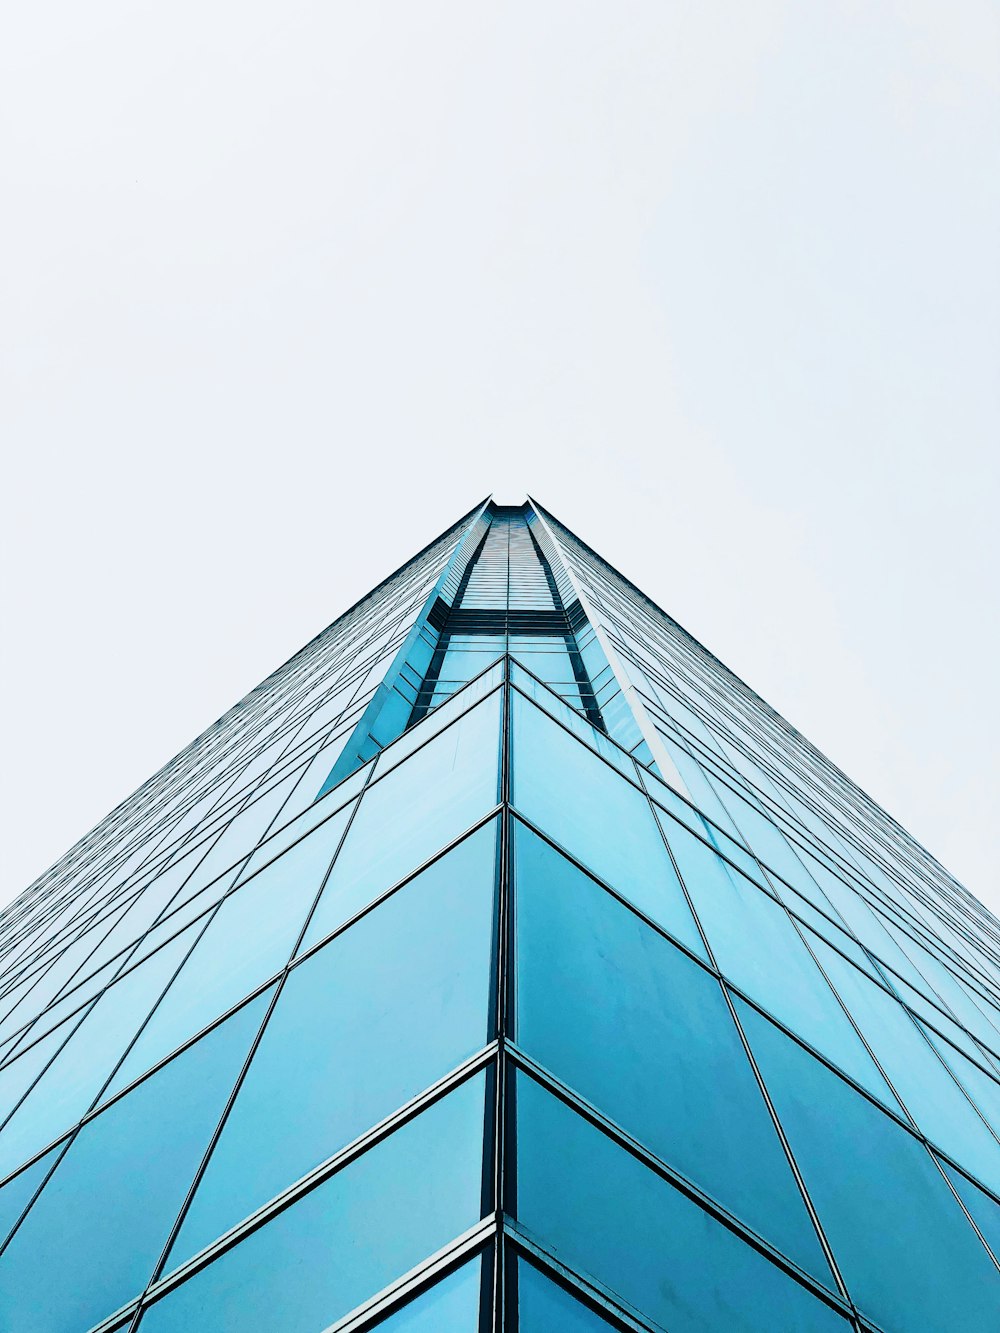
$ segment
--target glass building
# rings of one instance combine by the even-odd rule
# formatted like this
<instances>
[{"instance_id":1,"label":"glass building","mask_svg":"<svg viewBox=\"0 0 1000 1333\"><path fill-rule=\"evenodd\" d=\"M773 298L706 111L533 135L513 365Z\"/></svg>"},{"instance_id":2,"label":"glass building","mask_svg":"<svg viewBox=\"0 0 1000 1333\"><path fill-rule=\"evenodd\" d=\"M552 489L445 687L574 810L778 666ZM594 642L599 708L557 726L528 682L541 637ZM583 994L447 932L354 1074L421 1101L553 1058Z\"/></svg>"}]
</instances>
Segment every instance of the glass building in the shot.
<instances>
[{"instance_id":1,"label":"glass building","mask_svg":"<svg viewBox=\"0 0 1000 1333\"><path fill-rule=\"evenodd\" d=\"M597 1333L601 1330L965 1333L1000 1327L1000 924L909 835L708 651L539 505L474 509L299 652L144 785L0 915L0 1329L20 1333L385 1330L389 1333Z\"/></svg>"}]
</instances>

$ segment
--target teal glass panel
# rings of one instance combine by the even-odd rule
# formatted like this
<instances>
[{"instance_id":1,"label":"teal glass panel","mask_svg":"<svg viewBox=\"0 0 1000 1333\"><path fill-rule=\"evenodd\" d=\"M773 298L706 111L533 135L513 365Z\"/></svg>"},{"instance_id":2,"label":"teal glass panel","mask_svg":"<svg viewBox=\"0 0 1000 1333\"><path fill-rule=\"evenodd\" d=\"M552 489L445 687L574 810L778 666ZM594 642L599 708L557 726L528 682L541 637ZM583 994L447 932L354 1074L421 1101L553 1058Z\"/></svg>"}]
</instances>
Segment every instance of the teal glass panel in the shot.
<instances>
[{"instance_id":1,"label":"teal glass panel","mask_svg":"<svg viewBox=\"0 0 1000 1333\"><path fill-rule=\"evenodd\" d=\"M575 1298L562 1286L546 1277L533 1265L519 1258L517 1272L518 1333L603 1333L619 1327L602 1318L587 1305Z\"/></svg>"},{"instance_id":2,"label":"teal glass panel","mask_svg":"<svg viewBox=\"0 0 1000 1333\"><path fill-rule=\"evenodd\" d=\"M307 932L303 949L310 947L461 834L496 805L498 799L501 692L488 697L365 791Z\"/></svg>"},{"instance_id":3,"label":"teal glass panel","mask_svg":"<svg viewBox=\"0 0 1000 1333\"><path fill-rule=\"evenodd\" d=\"M742 875L685 828L671 820L667 838L719 968L727 978L879 1098L899 1110L894 1097L804 945L784 907Z\"/></svg>"},{"instance_id":4,"label":"teal glass panel","mask_svg":"<svg viewBox=\"0 0 1000 1333\"><path fill-rule=\"evenodd\" d=\"M478 1333L480 1314L480 1295L482 1260L478 1258L449 1274L375 1326L384 1333Z\"/></svg>"},{"instance_id":5,"label":"teal glass panel","mask_svg":"<svg viewBox=\"0 0 1000 1333\"><path fill-rule=\"evenodd\" d=\"M512 771L512 798L518 810L607 883L693 951L704 957L704 950L646 796L516 691L511 698L514 737Z\"/></svg>"},{"instance_id":6,"label":"teal glass panel","mask_svg":"<svg viewBox=\"0 0 1000 1333\"><path fill-rule=\"evenodd\" d=\"M680 745L662 728L658 728L665 746L694 805L717 825L738 841L742 841L740 834L719 797L715 787L701 766L684 747Z\"/></svg>"},{"instance_id":7,"label":"teal glass panel","mask_svg":"<svg viewBox=\"0 0 1000 1333\"><path fill-rule=\"evenodd\" d=\"M0 1246L4 1242L52 1168L59 1154L66 1147L64 1143L54 1148L6 1182L0 1189Z\"/></svg>"},{"instance_id":8,"label":"teal glass panel","mask_svg":"<svg viewBox=\"0 0 1000 1333\"><path fill-rule=\"evenodd\" d=\"M560 697L525 671L520 663L512 661L510 666L512 683L583 742L626 775L634 779L636 775L635 766L627 754L606 735L594 727Z\"/></svg>"},{"instance_id":9,"label":"teal glass panel","mask_svg":"<svg viewBox=\"0 0 1000 1333\"><path fill-rule=\"evenodd\" d=\"M1000 1146L908 1013L895 998L867 978L832 949L817 941L817 955L920 1131L993 1189L1000 1189Z\"/></svg>"},{"instance_id":10,"label":"teal glass panel","mask_svg":"<svg viewBox=\"0 0 1000 1333\"><path fill-rule=\"evenodd\" d=\"M289 848L351 804L368 779L372 765L368 764L356 771L323 799L310 797L311 804L291 818L260 844L249 861L241 877L244 881ZM290 812L287 806L282 812L283 821Z\"/></svg>"},{"instance_id":11,"label":"teal glass panel","mask_svg":"<svg viewBox=\"0 0 1000 1333\"><path fill-rule=\"evenodd\" d=\"M772 1333L776 1329L849 1333L835 1312L615 1142L528 1077L519 1074L516 1085L518 1136L517 1198L518 1218L528 1235L572 1269L613 1290L645 1316L675 1333L719 1333Z\"/></svg>"},{"instance_id":12,"label":"teal glass panel","mask_svg":"<svg viewBox=\"0 0 1000 1333\"><path fill-rule=\"evenodd\" d=\"M172 1268L388 1115L486 1044L491 977L496 823L485 826L290 973L170 1256Z\"/></svg>"},{"instance_id":13,"label":"teal glass panel","mask_svg":"<svg viewBox=\"0 0 1000 1333\"><path fill-rule=\"evenodd\" d=\"M485 1078L479 1074L365 1152L177 1288L143 1315L141 1333L242 1333L260 1325L260 1312L267 1311L267 1333L319 1333L472 1227L481 1218Z\"/></svg>"},{"instance_id":14,"label":"teal glass panel","mask_svg":"<svg viewBox=\"0 0 1000 1333\"><path fill-rule=\"evenodd\" d=\"M718 981L523 826L516 832L517 1013L519 1045L637 1140L827 1284L833 1279Z\"/></svg>"},{"instance_id":15,"label":"teal glass panel","mask_svg":"<svg viewBox=\"0 0 1000 1333\"><path fill-rule=\"evenodd\" d=\"M417 725L412 727L379 754L377 761L377 776L381 779L388 771L396 766L470 709L503 681L504 662L496 662L489 670L483 670L474 682L466 686L456 695L438 706ZM487 657L484 661L484 666L493 659Z\"/></svg>"},{"instance_id":16,"label":"teal glass panel","mask_svg":"<svg viewBox=\"0 0 1000 1333\"><path fill-rule=\"evenodd\" d=\"M88 1328L143 1292L263 1016L266 997L259 997L86 1125L80 1131L0 1260L0 1327L31 1333Z\"/></svg>"},{"instance_id":17,"label":"teal glass panel","mask_svg":"<svg viewBox=\"0 0 1000 1333\"><path fill-rule=\"evenodd\" d=\"M34 1040L0 1069L0 1120L4 1120L11 1114L56 1054L72 1035L85 1015L77 1012L67 1021L44 1036ZM4 1149L4 1131L0 1131L0 1158L5 1158ZM12 1167L0 1166L0 1175L6 1175ZM17 1166L18 1162L12 1161L11 1166Z\"/></svg>"},{"instance_id":18,"label":"teal glass panel","mask_svg":"<svg viewBox=\"0 0 1000 1333\"><path fill-rule=\"evenodd\" d=\"M0 1133L0 1175L5 1174L68 1129L87 1112L124 1050L195 940L192 928L163 947L102 994Z\"/></svg>"},{"instance_id":19,"label":"teal glass panel","mask_svg":"<svg viewBox=\"0 0 1000 1333\"><path fill-rule=\"evenodd\" d=\"M1000 1134L1000 1082L978 1064L968 1059L937 1034L931 1034L930 1040L973 1100L988 1123L996 1132ZM984 1057L980 1052L977 1059L984 1062Z\"/></svg>"},{"instance_id":20,"label":"teal glass panel","mask_svg":"<svg viewBox=\"0 0 1000 1333\"><path fill-rule=\"evenodd\" d=\"M941 1162L942 1168L947 1174L957 1193L996 1257L1000 1261L1000 1202L970 1181L960 1172L948 1164Z\"/></svg>"},{"instance_id":21,"label":"teal glass panel","mask_svg":"<svg viewBox=\"0 0 1000 1333\"><path fill-rule=\"evenodd\" d=\"M286 965L354 808L347 806L232 893L223 902L116 1073L106 1096L116 1092L234 1005Z\"/></svg>"},{"instance_id":22,"label":"teal glass panel","mask_svg":"<svg viewBox=\"0 0 1000 1333\"><path fill-rule=\"evenodd\" d=\"M852 1297L861 1310L889 1333L954 1333L955 1329L984 1330L995 1328L1000 1302L1000 1276L922 1143L752 1009L738 1001L740 1017L810 1195Z\"/></svg>"}]
</instances>

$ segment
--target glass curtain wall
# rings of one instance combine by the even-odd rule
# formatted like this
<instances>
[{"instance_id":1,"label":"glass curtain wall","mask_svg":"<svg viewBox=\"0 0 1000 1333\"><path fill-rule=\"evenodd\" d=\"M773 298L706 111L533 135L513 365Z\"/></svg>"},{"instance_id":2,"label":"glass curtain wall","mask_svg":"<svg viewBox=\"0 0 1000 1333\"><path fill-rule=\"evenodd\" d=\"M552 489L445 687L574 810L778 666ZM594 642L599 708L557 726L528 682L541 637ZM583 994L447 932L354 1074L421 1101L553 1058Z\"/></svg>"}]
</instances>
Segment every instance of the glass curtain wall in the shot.
<instances>
[{"instance_id":1,"label":"glass curtain wall","mask_svg":"<svg viewBox=\"0 0 1000 1333\"><path fill-rule=\"evenodd\" d=\"M996 1329L1000 1312L1000 1020L994 919L856 788L666 616L537 505L476 509L304 651L222 720L217 745L202 737L4 914L0 1080L0 1327L21 1330L419 1331L814 1330L896 1333Z\"/></svg>"}]
</instances>

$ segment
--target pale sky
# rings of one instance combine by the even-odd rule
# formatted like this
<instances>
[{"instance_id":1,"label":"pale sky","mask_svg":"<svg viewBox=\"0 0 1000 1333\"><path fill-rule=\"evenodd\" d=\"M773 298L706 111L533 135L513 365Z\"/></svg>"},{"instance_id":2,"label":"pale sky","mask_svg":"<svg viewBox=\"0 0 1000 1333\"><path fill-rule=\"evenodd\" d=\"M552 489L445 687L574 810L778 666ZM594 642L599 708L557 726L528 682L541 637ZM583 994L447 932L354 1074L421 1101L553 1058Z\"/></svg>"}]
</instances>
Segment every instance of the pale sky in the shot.
<instances>
[{"instance_id":1,"label":"pale sky","mask_svg":"<svg viewBox=\"0 0 1000 1333\"><path fill-rule=\"evenodd\" d=\"M0 52L0 437L5 444L3 901L21 889L129 792L323 626L484 495L537 498L658 601L865 788L994 910L1000 910L996 833L1000 415L1000 7L984 0L688 3L254 3L45 0L8 9Z\"/></svg>"}]
</instances>

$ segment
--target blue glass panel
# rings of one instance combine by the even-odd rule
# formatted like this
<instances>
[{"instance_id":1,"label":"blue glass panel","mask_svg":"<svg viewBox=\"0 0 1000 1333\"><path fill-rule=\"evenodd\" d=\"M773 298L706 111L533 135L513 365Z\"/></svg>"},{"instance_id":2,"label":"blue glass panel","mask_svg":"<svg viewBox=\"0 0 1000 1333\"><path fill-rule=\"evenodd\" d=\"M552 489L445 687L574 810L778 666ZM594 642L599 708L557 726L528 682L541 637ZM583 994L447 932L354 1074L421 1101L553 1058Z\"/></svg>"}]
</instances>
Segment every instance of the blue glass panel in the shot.
<instances>
[{"instance_id":1,"label":"blue glass panel","mask_svg":"<svg viewBox=\"0 0 1000 1333\"><path fill-rule=\"evenodd\" d=\"M886 1103L899 1110L894 1097L801 940L785 909L723 860L685 828L672 820L667 835L681 874L721 971L736 985Z\"/></svg>"},{"instance_id":2,"label":"blue glass panel","mask_svg":"<svg viewBox=\"0 0 1000 1333\"><path fill-rule=\"evenodd\" d=\"M156 1304L142 1318L141 1333L192 1333L243 1333L259 1325L261 1311L267 1311L267 1333L319 1333L474 1225L481 1214L485 1078L481 1074L464 1084L346 1166Z\"/></svg>"},{"instance_id":3,"label":"blue glass panel","mask_svg":"<svg viewBox=\"0 0 1000 1333\"><path fill-rule=\"evenodd\" d=\"M923 1144L753 1010L738 1001L740 1017L813 1202L851 1294L860 1309L890 1333L948 1333L995 1328L1000 1301L1000 1277Z\"/></svg>"},{"instance_id":4,"label":"blue glass panel","mask_svg":"<svg viewBox=\"0 0 1000 1333\"><path fill-rule=\"evenodd\" d=\"M86 1113L121 1054L161 993L195 939L191 927L104 992L15 1113L0 1135L0 1175L5 1174L62 1133Z\"/></svg>"},{"instance_id":5,"label":"blue glass panel","mask_svg":"<svg viewBox=\"0 0 1000 1333\"><path fill-rule=\"evenodd\" d=\"M486 1044L491 967L495 857L495 822L477 832L291 972L172 1252L170 1266L175 1266L392 1112Z\"/></svg>"},{"instance_id":6,"label":"blue glass panel","mask_svg":"<svg viewBox=\"0 0 1000 1333\"><path fill-rule=\"evenodd\" d=\"M606 1285L649 1318L676 1333L731 1331L771 1333L776 1329L848 1333L836 1314L798 1283L575 1112L524 1075L518 1075L516 1090L518 1133L517 1218L529 1234L567 1266Z\"/></svg>"},{"instance_id":7,"label":"blue glass panel","mask_svg":"<svg viewBox=\"0 0 1000 1333\"><path fill-rule=\"evenodd\" d=\"M120 1089L227 1010L286 965L354 807L347 806L231 894L224 901L117 1072L106 1096Z\"/></svg>"},{"instance_id":8,"label":"blue glass panel","mask_svg":"<svg viewBox=\"0 0 1000 1333\"><path fill-rule=\"evenodd\" d=\"M954 1186L956 1191L995 1255L1000 1260L1000 1202L968 1180L963 1174L946 1163L941 1162L942 1166Z\"/></svg>"},{"instance_id":9,"label":"blue glass panel","mask_svg":"<svg viewBox=\"0 0 1000 1333\"><path fill-rule=\"evenodd\" d=\"M546 1277L531 1263L518 1259L517 1285L518 1333L599 1333L618 1326L605 1321L589 1307L573 1297L565 1288Z\"/></svg>"},{"instance_id":10,"label":"blue glass panel","mask_svg":"<svg viewBox=\"0 0 1000 1333\"><path fill-rule=\"evenodd\" d=\"M451 1273L376 1325L386 1333L478 1333L480 1311L479 1307L482 1260L478 1258Z\"/></svg>"},{"instance_id":11,"label":"blue glass panel","mask_svg":"<svg viewBox=\"0 0 1000 1333\"><path fill-rule=\"evenodd\" d=\"M266 997L259 997L82 1128L0 1260L0 1326L24 1333L47 1333L59 1329L86 1329L140 1293L147 1282L263 1016Z\"/></svg>"},{"instance_id":12,"label":"blue glass panel","mask_svg":"<svg viewBox=\"0 0 1000 1333\"><path fill-rule=\"evenodd\" d=\"M688 1177L822 1281L833 1282L819 1242L717 980L521 825L516 834L518 957L517 1009L519 1045L666 1162Z\"/></svg>"},{"instance_id":13,"label":"blue glass panel","mask_svg":"<svg viewBox=\"0 0 1000 1333\"><path fill-rule=\"evenodd\" d=\"M58 1155L65 1146L63 1142L8 1181L0 1190L0 1246L4 1241L54 1164Z\"/></svg>"},{"instance_id":14,"label":"blue glass panel","mask_svg":"<svg viewBox=\"0 0 1000 1333\"><path fill-rule=\"evenodd\" d=\"M718 826L741 842L740 835L708 776L699 763L662 728L657 728L694 805Z\"/></svg>"},{"instance_id":15,"label":"blue glass panel","mask_svg":"<svg viewBox=\"0 0 1000 1333\"><path fill-rule=\"evenodd\" d=\"M704 950L646 796L517 692L511 695L514 736L512 775L513 798L518 810L625 897L702 957Z\"/></svg>"},{"instance_id":16,"label":"blue glass panel","mask_svg":"<svg viewBox=\"0 0 1000 1333\"><path fill-rule=\"evenodd\" d=\"M996 1132L1000 1134L1000 1085L992 1075L963 1056L935 1033L933 1043L973 1099L987 1121ZM984 1060L981 1054L978 1059Z\"/></svg>"},{"instance_id":17,"label":"blue glass panel","mask_svg":"<svg viewBox=\"0 0 1000 1333\"><path fill-rule=\"evenodd\" d=\"M504 662L498 661L488 670L482 670L479 676L446 702L440 704L417 725L412 727L380 753L377 762L377 774L380 778L472 707L501 683L504 677ZM488 656L484 659L483 666L493 660Z\"/></svg>"},{"instance_id":18,"label":"blue glass panel","mask_svg":"<svg viewBox=\"0 0 1000 1333\"><path fill-rule=\"evenodd\" d=\"M497 804L501 693L497 692L478 705L366 790L308 929L303 946L304 950L332 931L380 893L418 867Z\"/></svg>"},{"instance_id":19,"label":"blue glass panel","mask_svg":"<svg viewBox=\"0 0 1000 1333\"><path fill-rule=\"evenodd\" d=\"M348 806L367 781L371 767L370 763L355 772L326 797L313 799L313 793L309 793L310 804L293 818L289 819L255 850L242 875L243 881L337 812ZM282 811L282 819L290 813L289 807Z\"/></svg>"},{"instance_id":20,"label":"blue glass panel","mask_svg":"<svg viewBox=\"0 0 1000 1333\"><path fill-rule=\"evenodd\" d=\"M1000 1189L1000 1147L907 1011L891 996L822 942L816 941L817 955L917 1126L933 1141L993 1189Z\"/></svg>"},{"instance_id":21,"label":"blue glass panel","mask_svg":"<svg viewBox=\"0 0 1000 1333\"><path fill-rule=\"evenodd\" d=\"M0 1069L0 1121L6 1119L55 1055L75 1030L84 1015L77 1013L62 1026L35 1040ZM0 1175L6 1174L11 1168L0 1166ZM0 1132L0 1158L2 1158L3 1136Z\"/></svg>"},{"instance_id":22,"label":"blue glass panel","mask_svg":"<svg viewBox=\"0 0 1000 1333\"><path fill-rule=\"evenodd\" d=\"M511 661L511 681L545 711L558 720L575 735L621 771L634 779L636 775L636 769L629 756L603 733L594 727L560 697L527 673L518 662Z\"/></svg>"}]
</instances>

